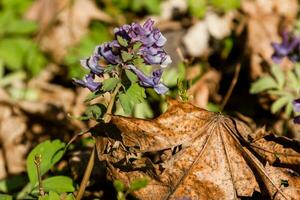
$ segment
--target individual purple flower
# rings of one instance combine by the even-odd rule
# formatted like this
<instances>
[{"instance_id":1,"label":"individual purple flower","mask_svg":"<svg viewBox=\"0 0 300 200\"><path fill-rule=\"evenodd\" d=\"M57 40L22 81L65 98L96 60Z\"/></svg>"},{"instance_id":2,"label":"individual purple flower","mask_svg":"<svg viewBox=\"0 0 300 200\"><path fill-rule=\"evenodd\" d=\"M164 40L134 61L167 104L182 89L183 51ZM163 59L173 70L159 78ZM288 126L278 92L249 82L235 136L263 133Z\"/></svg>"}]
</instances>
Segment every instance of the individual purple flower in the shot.
<instances>
[{"instance_id":1,"label":"individual purple flower","mask_svg":"<svg viewBox=\"0 0 300 200\"><path fill-rule=\"evenodd\" d=\"M97 54L93 54L93 55L85 59L80 60L81 65L87 69L88 69L94 74L100 75L104 72L104 68L101 66L100 66L99 62L101 58L101 56Z\"/></svg>"},{"instance_id":2,"label":"individual purple flower","mask_svg":"<svg viewBox=\"0 0 300 200\"><path fill-rule=\"evenodd\" d=\"M161 65L163 68L170 64L172 61L170 57L164 50L152 47L145 47L141 48L140 52L146 63L152 65Z\"/></svg>"},{"instance_id":3,"label":"individual purple flower","mask_svg":"<svg viewBox=\"0 0 300 200\"><path fill-rule=\"evenodd\" d=\"M297 99L293 101L293 108L294 112L300 112L300 99ZM300 115L299 115L295 117L294 118L294 123L299 124L300 124Z\"/></svg>"},{"instance_id":4,"label":"individual purple flower","mask_svg":"<svg viewBox=\"0 0 300 200\"><path fill-rule=\"evenodd\" d=\"M140 85L144 87L151 87L159 94L163 94L167 92L168 90L168 88L162 83L160 81L163 71L162 69L155 70L152 72L152 76L146 76L142 71L138 69L134 66L132 65L127 66L136 74L139 80Z\"/></svg>"},{"instance_id":5,"label":"individual purple flower","mask_svg":"<svg viewBox=\"0 0 300 200\"><path fill-rule=\"evenodd\" d=\"M101 44L103 45L96 46L95 50L95 54L102 56L105 61L110 64L116 64L121 62L119 47L120 48L119 42L118 44L117 40L113 40L112 42L108 42Z\"/></svg>"},{"instance_id":6,"label":"individual purple flower","mask_svg":"<svg viewBox=\"0 0 300 200\"><path fill-rule=\"evenodd\" d=\"M82 80L74 79L73 80L73 81L75 84L85 88L87 88L91 91L93 92L99 89L101 85L101 83L95 82L94 81L95 75L93 73L89 73L91 74L85 75L85 76Z\"/></svg>"},{"instance_id":7,"label":"individual purple flower","mask_svg":"<svg viewBox=\"0 0 300 200\"><path fill-rule=\"evenodd\" d=\"M272 43L272 47L274 48L274 52L272 56L272 60L276 63L280 63L280 62L284 57L288 57L291 61L295 62L296 60L294 59L299 59L299 57L293 54L297 53L297 51L299 47L300 42L300 38L290 35L290 33L286 32L284 32L282 38L282 42L280 43Z\"/></svg>"}]
</instances>

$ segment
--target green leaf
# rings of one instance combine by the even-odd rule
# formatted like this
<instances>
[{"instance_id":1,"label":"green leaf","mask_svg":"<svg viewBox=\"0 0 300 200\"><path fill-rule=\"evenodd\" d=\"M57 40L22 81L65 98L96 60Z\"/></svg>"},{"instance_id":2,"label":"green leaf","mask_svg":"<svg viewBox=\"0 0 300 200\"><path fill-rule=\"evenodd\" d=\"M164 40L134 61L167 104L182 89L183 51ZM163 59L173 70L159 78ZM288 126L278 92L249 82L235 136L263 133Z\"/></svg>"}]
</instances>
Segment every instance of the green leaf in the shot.
<instances>
[{"instance_id":1,"label":"green leaf","mask_svg":"<svg viewBox=\"0 0 300 200\"><path fill-rule=\"evenodd\" d=\"M152 118L154 117L154 114L148 102L146 101L142 101L144 102L135 105L134 110L134 117L143 119Z\"/></svg>"},{"instance_id":2,"label":"green leaf","mask_svg":"<svg viewBox=\"0 0 300 200\"><path fill-rule=\"evenodd\" d=\"M65 143L64 143L59 140L54 140L52 142L48 140L42 143L41 143L34 148L29 154L26 161L27 169L28 176L31 184L34 187L38 180L36 166L34 162L36 154L37 155L41 155L41 163L40 165L41 175L45 174L52 166L60 160L64 153L64 151Z\"/></svg>"},{"instance_id":3,"label":"green leaf","mask_svg":"<svg viewBox=\"0 0 300 200\"><path fill-rule=\"evenodd\" d=\"M22 35L30 34L36 32L38 27L36 22L26 20L14 19L15 20L11 20L11 22L6 25L5 30L4 30L6 34L24 34Z\"/></svg>"},{"instance_id":4,"label":"green leaf","mask_svg":"<svg viewBox=\"0 0 300 200\"><path fill-rule=\"evenodd\" d=\"M275 65L274 64L271 68L271 72L272 74L275 78L278 83L278 89L282 89L284 85L285 80L285 76L283 72L280 67L281 66Z\"/></svg>"},{"instance_id":5,"label":"green leaf","mask_svg":"<svg viewBox=\"0 0 300 200\"><path fill-rule=\"evenodd\" d=\"M128 41L125 39L118 35L117 36L117 40L121 46L126 47L128 46Z\"/></svg>"},{"instance_id":6,"label":"green leaf","mask_svg":"<svg viewBox=\"0 0 300 200\"><path fill-rule=\"evenodd\" d=\"M26 68L27 70L30 74L32 76L38 75L40 71L44 68L47 62L47 61L44 55L41 53L36 44L34 44L28 51L26 55Z\"/></svg>"},{"instance_id":7,"label":"green leaf","mask_svg":"<svg viewBox=\"0 0 300 200\"><path fill-rule=\"evenodd\" d=\"M189 11L191 14L191 15L196 17L200 19L203 18L206 12L206 0L189 0L188 3L189 7Z\"/></svg>"},{"instance_id":8,"label":"green leaf","mask_svg":"<svg viewBox=\"0 0 300 200\"><path fill-rule=\"evenodd\" d=\"M293 108L292 101L291 101L286 105L285 110L285 114L284 112L285 116L290 117L291 113L292 115Z\"/></svg>"},{"instance_id":9,"label":"green leaf","mask_svg":"<svg viewBox=\"0 0 300 200\"><path fill-rule=\"evenodd\" d=\"M0 200L13 200L13 196L4 194L0 194Z\"/></svg>"},{"instance_id":10,"label":"green leaf","mask_svg":"<svg viewBox=\"0 0 300 200\"><path fill-rule=\"evenodd\" d=\"M73 194L69 194L64 198L62 199L64 200L75 200L75 198Z\"/></svg>"},{"instance_id":11,"label":"green leaf","mask_svg":"<svg viewBox=\"0 0 300 200\"><path fill-rule=\"evenodd\" d=\"M295 66L294 71L295 69L295 73L297 76L298 81L300 84L300 63L296 63Z\"/></svg>"},{"instance_id":12,"label":"green leaf","mask_svg":"<svg viewBox=\"0 0 300 200\"><path fill-rule=\"evenodd\" d=\"M73 181L71 178L64 176L55 176L48 178L44 180L43 181L43 186L45 191L48 192L52 191L57 193L59 194L67 192L74 192L75 190Z\"/></svg>"},{"instance_id":13,"label":"green leaf","mask_svg":"<svg viewBox=\"0 0 300 200\"><path fill-rule=\"evenodd\" d=\"M22 188L23 187L28 183L28 178L26 176L22 175L17 175L15 176L9 177L0 181L0 192L7 193L12 193L12 192Z\"/></svg>"},{"instance_id":14,"label":"green leaf","mask_svg":"<svg viewBox=\"0 0 300 200\"><path fill-rule=\"evenodd\" d=\"M118 192L123 192L125 190L125 186L123 182L119 180L115 180L113 183L115 188L117 191Z\"/></svg>"},{"instance_id":15,"label":"green leaf","mask_svg":"<svg viewBox=\"0 0 300 200\"><path fill-rule=\"evenodd\" d=\"M17 70L21 69L24 65L24 61L26 53L30 48L32 45L32 41L22 38L6 38L1 40L0 41L0 59L3 60L7 67L11 70Z\"/></svg>"},{"instance_id":16,"label":"green leaf","mask_svg":"<svg viewBox=\"0 0 300 200\"><path fill-rule=\"evenodd\" d=\"M263 77L259 79L253 83L251 84L250 93L252 94L256 94L264 91L269 89L278 88L278 84L277 83L271 76L267 76Z\"/></svg>"},{"instance_id":17,"label":"green leaf","mask_svg":"<svg viewBox=\"0 0 300 200\"><path fill-rule=\"evenodd\" d=\"M125 93L120 93L119 96L119 100L122 107L124 111L124 113L130 115L132 113L134 105L130 100L130 96L129 98Z\"/></svg>"},{"instance_id":18,"label":"green leaf","mask_svg":"<svg viewBox=\"0 0 300 200\"><path fill-rule=\"evenodd\" d=\"M84 101L84 103L86 103L93 100L98 97L102 95L103 94L97 93L97 91L94 92L90 93L86 98Z\"/></svg>"},{"instance_id":19,"label":"green leaf","mask_svg":"<svg viewBox=\"0 0 300 200\"><path fill-rule=\"evenodd\" d=\"M134 106L139 103L143 102L146 97L145 90L143 87L139 86L139 84L137 83L133 83L126 92L127 93L120 93L119 96L119 100L121 105L123 109L125 114L132 114Z\"/></svg>"},{"instance_id":20,"label":"green leaf","mask_svg":"<svg viewBox=\"0 0 300 200\"><path fill-rule=\"evenodd\" d=\"M126 62L132 59L133 57L133 55L125 51L122 51L121 54L122 59L125 63Z\"/></svg>"},{"instance_id":21,"label":"green leaf","mask_svg":"<svg viewBox=\"0 0 300 200\"><path fill-rule=\"evenodd\" d=\"M56 193L52 191L50 191L49 194L47 194L43 196L39 196L38 200L61 200L59 194Z\"/></svg>"},{"instance_id":22,"label":"green leaf","mask_svg":"<svg viewBox=\"0 0 300 200\"><path fill-rule=\"evenodd\" d=\"M103 104L94 104L89 106L88 106L85 112L85 117L86 115L87 119L93 119L97 120L101 118L103 113L105 112L106 108Z\"/></svg>"},{"instance_id":23,"label":"green leaf","mask_svg":"<svg viewBox=\"0 0 300 200\"><path fill-rule=\"evenodd\" d=\"M133 83L126 92L127 95L130 96L130 97L134 104L143 102L144 100L145 97L146 99L145 89L142 87L137 83Z\"/></svg>"},{"instance_id":24,"label":"green leaf","mask_svg":"<svg viewBox=\"0 0 300 200\"><path fill-rule=\"evenodd\" d=\"M127 77L131 82L132 83L134 83L138 81L138 79L136 75L136 73L135 75L132 71L125 69L125 73Z\"/></svg>"},{"instance_id":25,"label":"green leaf","mask_svg":"<svg viewBox=\"0 0 300 200\"><path fill-rule=\"evenodd\" d=\"M289 103L290 99L288 97L284 96L279 98L271 105L271 111L273 114L276 113L287 104Z\"/></svg>"},{"instance_id":26,"label":"green leaf","mask_svg":"<svg viewBox=\"0 0 300 200\"><path fill-rule=\"evenodd\" d=\"M300 90L299 89L299 87L300 85L296 76L292 71L288 71L287 74L288 82L288 86L289 86L295 90L296 91Z\"/></svg>"},{"instance_id":27,"label":"green leaf","mask_svg":"<svg viewBox=\"0 0 300 200\"><path fill-rule=\"evenodd\" d=\"M134 191L138 190L147 186L149 181L148 178L144 177L145 178L140 178L133 181L130 186L129 189L130 191Z\"/></svg>"},{"instance_id":28,"label":"green leaf","mask_svg":"<svg viewBox=\"0 0 300 200\"><path fill-rule=\"evenodd\" d=\"M120 81L120 79L116 78L110 78L103 81L103 83L102 90L105 91L110 91L114 89Z\"/></svg>"},{"instance_id":29,"label":"green leaf","mask_svg":"<svg viewBox=\"0 0 300 200\"><path fill-rule=\"evenodd\" d=\"M240 4L240 0L225 0L227 1L221 0L208 0L208 3L212 5L213 7L218 8L225 11L225 12L231 10L239 8L241 3Z\"/></svg>"},{"instance_id":30,"label":"green leaf","mask_svg":"<svg viewBox=\"0 0 300 200\"><path fill-rule=\"evenodd\" d=\"M138 57L136 58L132 61L132 62L134 66L140 67L145 66L144 59L140 58L142 57Z\"/></svg>"},{"instance_id":31,"label":"green leaf","mask_svg":"<svg viewBox=\"0 0 300 200\"><path fill-rule=\"evenodd\" d=\"M142 45L142 43L138 41L139 42L135 42L133 46L133 51L136 52L139 50Z\"/></svg>"}]
</instances>

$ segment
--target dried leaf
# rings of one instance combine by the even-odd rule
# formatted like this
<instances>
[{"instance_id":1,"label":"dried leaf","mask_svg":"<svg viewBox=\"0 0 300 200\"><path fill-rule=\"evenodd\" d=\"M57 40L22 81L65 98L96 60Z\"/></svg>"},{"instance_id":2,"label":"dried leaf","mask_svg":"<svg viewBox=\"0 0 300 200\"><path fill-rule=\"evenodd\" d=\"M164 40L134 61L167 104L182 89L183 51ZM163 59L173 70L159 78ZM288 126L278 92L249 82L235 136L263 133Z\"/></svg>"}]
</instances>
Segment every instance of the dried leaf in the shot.
<instances>
[{"instance_id":1,"label":"dried leaf","mask_svg":"<svg viewBox=\"0 0 300 200\"><path fill-rule=\"evenodd\" d=\"M262 137L255 140L249 127L237 120L219 113L209 112L186 103L180 103L176 101L171 101L168 111L157 118L152 120L145 120L116 116L112 117L112 124L105 128L100 125L90 131L97 136L98 159L107 161L109 171L113 178L123 181L126 185L130 185L135 179L147 176L151 179L147 187L133 193L139 198L144 200L151 199L163 200L170 199L236 199L242 197L252 197L255 191L265 198L265 191L270 191L269 198L288 199L297 198L297 184L299 180L298 176L285 175L284 180L293 183L293 188L283 189L279 184L279 178L272 173L273 168L277 170L279 166L286 164L295 168L300 165L300 157L299 148L294 148L295 141L288 141L284 138L275 137L270 134L260 133ZM269 158L271 153L278 152L282 157L281 162L271 168L263 164L273 160ZM267 153L261 149L268 149ZM138 160L139 165L135 165Z\"/></svg>"}]
</instances>

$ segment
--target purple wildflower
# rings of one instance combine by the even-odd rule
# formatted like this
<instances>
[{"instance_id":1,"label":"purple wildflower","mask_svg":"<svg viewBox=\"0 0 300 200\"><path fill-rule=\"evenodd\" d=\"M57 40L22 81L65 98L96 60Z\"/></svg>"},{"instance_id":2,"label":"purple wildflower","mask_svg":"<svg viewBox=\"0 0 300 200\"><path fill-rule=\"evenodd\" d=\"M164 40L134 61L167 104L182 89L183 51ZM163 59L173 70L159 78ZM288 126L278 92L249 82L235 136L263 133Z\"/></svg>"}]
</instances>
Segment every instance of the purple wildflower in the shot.
<instances>
[{"instance_id":1,"label":"purple wildflower","mask_svg":"<svg viewBox=\"0 0 300 200\"><path fill-rule=\"evenodd\" d=\"M97 54L93 54L93 55L85 59L80 60L81 65L87 69L88 69L94 74L95 74L99 75L103 73L104 69L102 66L100 66L99 62L101 58L101 56Z\"/></svg>"},{"instance_id":2,"label":"purple wildflower","mask_svg":"<svg viewBox=\"0 0 300 200\"><path fill-rule=\"evenodd\" d=\"M99 89L101 85L101 83L94 82L95 75L93 73L89 73L91 74L86 75L82 80L74 79L73 80L74 83L82 87L88 88L89 90L93 92Z\"/></svg>"},{"instance_id":3,"label":"purple wildflower","mask_svg":"<svg viewBox=\"0 0 300 200\"><path fill-rule=\"evenodd\" d=\"M297 99L293 101L293 106L294 112L300 112L300 99ZM295 117L294 118L294 123L299 124L300 124L300 115L299 115Z\"/></svg>"},{"instance_id":4,"label":"purple wildflower","mask_svg":"<svg viewBox=\"0 0 300 200\"><path fill-rule=\"evenodd\" d=\"M142 71L138 69L134 66L132 65L127 66L136 74L139 80L140 85L144 87L151 87L159 94L163 94L167 92L168 90L168 89L164 84L160 82L161 77L163 72L162 69L155 70L152 72L152 76L146 76Z\"/></svg>"},{"instance_id":5,"label":"purple wildflower","mask_svg":"<svg viewBox=\"0 0 300 200\"><path fill-rule=\"evenodd\" d=\"M121 47L120 46L116 40L111 41L113 42L108 42L101 44L103 45L96 46L95 50L95 54L96 54L103 57L106 62L110 64L116 64L121 62L120 53L119 49L117 49Z\"/></svg>"},{"instance_id":6,"label":"purple wildflower","mask_svg":"<svg viewBox=\"0 0 300 200\"><path fill-rule=\"evenodd\" d=\"M144 59L147 64L161 65L161 67L165 67L172 62L170 57L166 52L161 49L156 48L152 47L142 47L140 51Z\"/></svg>"},{"instance_id":7,"label":"purple wildflower","mask_svg":"<svg viewBox=\"0 0 300 200\"><path fill-rule=\"evenodd\" d=\"M154 65L160 65L164 67L171 63L171 58L167 54L162 48L166 41L166 39L159 30L153 27L155 21L148 19L142 26L137 23L133 23L130 25L124 25L114 30L116 37L120 36L125 39L131 44L137 42L141 42L142 45L138 54L142 56L145 60L147 64Z\"/></svg>"},{"instance_id":8,"label":"purple wildflower","mask_svg":"<svg viewBox=\"0 0 300 200\"><path fill-rule=\"evenodd\" d=\"M289 35L291 34L287 32L284 32L282 37L283 37L281 43L272 43L272 47L274 48L274 52L272 56L272 60L276 63L279 63L284 57L288 57L290 60L294 62L298 60L299 58L299 56L297 56L299 47L300 43L300 38L293 36Z\"/></svg>"}]
</instances>

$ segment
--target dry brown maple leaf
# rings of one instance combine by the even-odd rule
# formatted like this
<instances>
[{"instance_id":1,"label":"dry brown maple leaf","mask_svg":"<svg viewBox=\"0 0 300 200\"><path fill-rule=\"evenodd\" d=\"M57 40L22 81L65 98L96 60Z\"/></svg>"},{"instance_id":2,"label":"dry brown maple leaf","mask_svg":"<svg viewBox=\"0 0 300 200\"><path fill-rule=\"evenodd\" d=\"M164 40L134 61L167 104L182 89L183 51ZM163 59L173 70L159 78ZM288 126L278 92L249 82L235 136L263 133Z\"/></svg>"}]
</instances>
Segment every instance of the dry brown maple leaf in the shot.
<instances>
[{"instance_id":1,"label":"dry brown maple leaf","mask_svg":"<svg viewBox=\"0 0 300 200\"><path fill-rule=\"evenodd\" d=\"M190 104L171 101L167 111L158 118L151 120L145 120L116 116L112 116L112 122L109 126L99 125L91 130L97 137L98 159L106 161L111 177L121 180L128 185L134 180L140 177L148 176L150 180L149 185L133 194L140 199L147 200L188 199L192 200L221 199L238 199L244 197L259 197L265 199L300 199L300 179L298 174L300 161L299 143L284 138L280 138L260 130L260 138L256 137L246 125L239 121L230 117L200 109Z\"/></svg>"}]
</instances>

